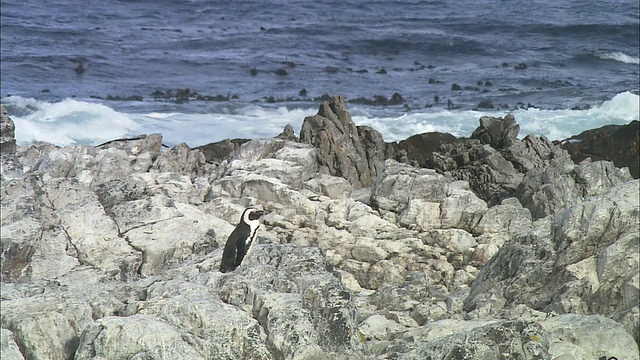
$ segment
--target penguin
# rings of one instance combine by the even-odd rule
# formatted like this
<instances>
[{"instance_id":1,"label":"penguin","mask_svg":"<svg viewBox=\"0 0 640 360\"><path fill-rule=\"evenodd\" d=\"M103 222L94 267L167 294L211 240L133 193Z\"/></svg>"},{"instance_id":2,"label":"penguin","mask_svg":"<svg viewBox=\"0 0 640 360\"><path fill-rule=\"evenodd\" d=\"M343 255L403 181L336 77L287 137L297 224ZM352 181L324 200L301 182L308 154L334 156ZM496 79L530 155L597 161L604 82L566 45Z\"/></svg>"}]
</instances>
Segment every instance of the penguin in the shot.
<instances>
[{"instance_id":1,"label":"penguin","mask_svg":"<svg viewBox=\"0 0 640 360\"><path fill-rule=\"evenodd\" d=\"M260 225L259 220L266 212L253 208L248 208L243 211L240 221L234 230L230 235L225 245L220 268L220 272L224 273L233 271L241 264L243 259L255 238L257 231Z\"/></svg>"}]
</instances>

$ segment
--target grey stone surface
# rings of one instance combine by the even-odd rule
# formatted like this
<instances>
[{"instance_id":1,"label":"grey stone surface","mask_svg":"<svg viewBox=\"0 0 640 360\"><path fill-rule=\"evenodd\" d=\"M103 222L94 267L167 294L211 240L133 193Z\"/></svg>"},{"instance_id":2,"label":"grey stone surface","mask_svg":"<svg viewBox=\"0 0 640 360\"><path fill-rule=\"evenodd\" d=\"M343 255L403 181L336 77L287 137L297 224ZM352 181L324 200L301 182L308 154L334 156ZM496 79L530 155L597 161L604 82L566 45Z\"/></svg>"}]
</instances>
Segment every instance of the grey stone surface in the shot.
<instances>
[{"instance_id":1,"label":"grey stone surface","mask_svg":"<svg viewBox=\"0 0 640 360\"><path fill-rule=\"evenodd\" d=\"M201 358L206 359L331 359L517 358L528 359L624 357L629 353L614 348L637 349L639 319L638 224L638 182L606 162L570 163L566 154L541 137L515 138L517 124L484 120L476 139L447 142L431 157L447 168L425 169L392 160L377 131L353 126L340 97L322 105L320 114L307 122L306 139L324 139L305 144L282 138L243 141L218 163L210 163L203 151L179 145L171 149L162 147L160 134L119 140L96 147L84 146L59 147L43 143L17 147L14 157L18 172L1 171L0 198L2 287L1 298L2 357L21 359ZM258 206L266 210L255 243L234 273L218 273L223 246L246 206ZM340 158L322 152L347 140ZM312 125L326 124L329 132Z\"/></svg>"}]
</instances>

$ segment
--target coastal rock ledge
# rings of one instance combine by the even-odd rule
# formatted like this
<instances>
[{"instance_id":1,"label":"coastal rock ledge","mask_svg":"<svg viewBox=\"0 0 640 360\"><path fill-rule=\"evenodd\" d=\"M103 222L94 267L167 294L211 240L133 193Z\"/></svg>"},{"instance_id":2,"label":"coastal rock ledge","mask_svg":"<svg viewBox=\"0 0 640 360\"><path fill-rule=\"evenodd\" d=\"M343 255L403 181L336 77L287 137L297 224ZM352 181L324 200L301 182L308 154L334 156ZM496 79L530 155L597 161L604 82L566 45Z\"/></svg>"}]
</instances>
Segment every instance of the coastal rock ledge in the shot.
<instances>
[{"instance_id":1,"label":"coastal rock ledge","mask_svg":"<svg viewBox=\"0 0 640 360\"><path fill-rule=\"evenodd\" d=\"M377 130L353 124L342 96L321 104L318 114L305 120L298 140L290 127L279 138L229 142L225 146L191 149L184 144L163 149L161 134L148 134L95 146L82 145L59 147L43 142L16 147L12 120L3 113L1 127L1 311L0 352L5 359L637 359L640 315L639 228L640 224L639 181L607 160L574 162L567 152L548 140L531 135L519 140L515 118L482 118L471 139L456 139L440 135L420 135L399 143L385 143ZM241 266L231 273L218 272L223 246L245 207L252 205L267 209L256 241ZM420 139L431 139L436 142L421 146Z\"/></svg>"}]
</instances>

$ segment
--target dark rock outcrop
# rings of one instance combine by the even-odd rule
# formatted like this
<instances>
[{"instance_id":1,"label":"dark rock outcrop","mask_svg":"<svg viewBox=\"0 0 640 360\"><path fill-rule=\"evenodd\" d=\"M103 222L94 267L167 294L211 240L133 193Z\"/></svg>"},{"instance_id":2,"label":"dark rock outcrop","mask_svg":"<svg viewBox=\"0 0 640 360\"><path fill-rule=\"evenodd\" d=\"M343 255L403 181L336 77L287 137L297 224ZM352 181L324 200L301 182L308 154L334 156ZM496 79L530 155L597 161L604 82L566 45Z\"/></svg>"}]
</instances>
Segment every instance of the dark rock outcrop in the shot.
<instances>
[{"instance_id":1,"label":"dark rock outcrop","mask_svg":"<svg viewBox=\"0 0 640 360\"><path fill-rule=\"evenodd\" d=\"M631 179L630 173L615 168L611 162L584 162L578 165L573 162L568 153L545 138L529 135L522 140L517 139L519 127L512 115L507 115L504 119L484 117L480 119L480 126L474 131L471 139L462 139L457 143L444 145L428 159L427 166L446 173L450 173L454 178L467 181L478 196L492 206L509 197L516 197L529 210L535 219L549 215L581 201L586 196L593 196L601 193L611 186L622 183Z\"/></svg>"},{"instance_id":2,"label":"dark rock outcrop","mask_svg":"<svg viewBox=\"0 0 640 360\"><path fill-rule=\"evenodd\" d=\"M568 152L573 160L578 163L589 157L592 161L607 160L612 161L616 167L628 167L633 178L640 178L640 172L639 155L638 151L640 135L639 130L639 121L635 120L626 125L609 125L596 129L588 130L557 143L560 147Z\"/></svg>"},{"instance_id":3,"label":"dark rock outcrop","mask_svg":"<svg viewBox=\"0 0 640 360\"><path fill-rule=\"evenodd\" d=\"M0 106L1 119L0 122L0 154L5 155L14 155L16 151L15 130L15 126L11 118L7 114L4 106Z\"/></svg>"},{"instance_id":4,"label":"dark rock outcrop","mask_svg":"<svg viewBox=\"0 0 640 360\"><path fill-rule=\"evenodd\" d=\"M403 161L402 157L406 155L407 161L414 162L421 167L426 167L428 159L444 144L454 144L460 141L454 136L447 133L429 132L411 136L405 140L400 141L397 145L398 151L396 156L396 160ZM402 153L398 152L400 151L405 151Z\"/></svg>"},{"instance_id":5,"label":"dark rock outcrop","mask_svg":"<svg viewBox=\"0 0 640 360\"><path fill-rule=\"evenodd\" d=\"M204 155L207 162L212 163L220 163L226 159L230 159L238 150L242 144L249 141L249 139L226 139L221 141L208 144L194 148L201 150Z\"/></svg>"},{"instance_id":6,"label":"dark rock outcrop","mask_svg":"<svg viewBox=\"0 0 640 360\"><path fill-rule=\"evenodd\" d=\"M343 177L351 182L354 187L358 188L371 186L384 159L389 156L386 152L387 146L379 132L367 126L356 126L347 110L344 96L336 96L321 104L317 115L307 117L304 120L300 134L300 142L315 146L319 150L318 159L321 167L320 172Z\"/></svg>"},{"instance_id":7,"label":"dark rock outcrop","mask_svg":"<svg viewBox=\"0 0 640 360\"><path fill-rule=\"evenodd\" d=\"M479 139L482 144L488 144L497 150L511 145L517 138L520 128L513 115L509 114L502 119L486 116L480 117L480 126L471 134L471 139Z\"/></svg>"},{"instance_id":8,"label":"dark rock outcrop","mask_svg":"<svg viewBox=\"0 0 640 360\"><path fill-rule=\"evenodd\" d=\"M0 105L0 112L1 116L0 125L0 173L2 178L9 179L19 177L23 174L22 166L16 156L15 126L12 120L8 115L3 105Z\"/></svg>"}]
</instances>

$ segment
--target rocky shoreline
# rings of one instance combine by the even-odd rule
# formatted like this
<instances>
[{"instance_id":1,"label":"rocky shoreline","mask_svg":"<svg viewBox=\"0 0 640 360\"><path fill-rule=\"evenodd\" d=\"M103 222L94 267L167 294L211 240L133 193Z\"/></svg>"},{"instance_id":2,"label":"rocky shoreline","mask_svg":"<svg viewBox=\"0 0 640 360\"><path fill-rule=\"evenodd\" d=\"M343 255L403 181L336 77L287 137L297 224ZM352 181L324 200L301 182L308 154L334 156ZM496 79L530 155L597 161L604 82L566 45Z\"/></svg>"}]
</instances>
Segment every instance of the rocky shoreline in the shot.
<instances>
[{"instance_id":1,"label":"rocky shoreline","mask_svg":"<svg viewBox=\"0 0 640 360\"><path fill-rule=\"evenodd\" d=\"M321 103L318 114L305 119L298 139L290 127L275 139L231 140L191 150L186 144L164 149L160 133L100 145L60 147L45 143L16 147L11 120L3 114L1 144L2 160L1 207L2 235L1 351L3 359L424 359L433 358L472 359L510 358L531 359L622 359L637 358L640 314L639 229L639 181L610 161L585 159L576 164L569 153L548 140L531 135L518 140L519 127L513 117L480 119L480 125L469 139L457 139L445 134L421 134L398 143L385 143L377 130L353 124L342 96ZM218 273L223 246L245 207L252 205L268 210L256 241L242 265L231 274Z\"/></svg>"}]
</instances>

